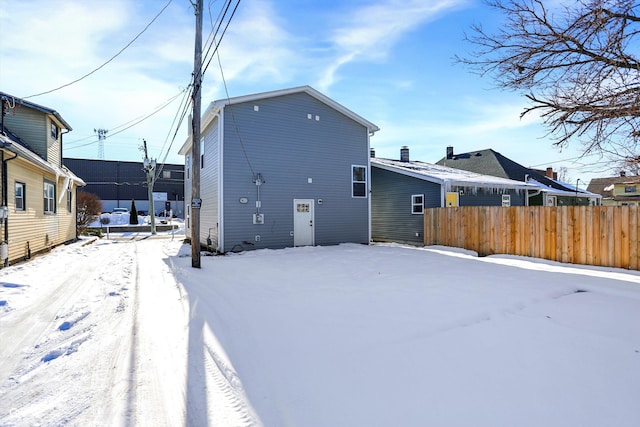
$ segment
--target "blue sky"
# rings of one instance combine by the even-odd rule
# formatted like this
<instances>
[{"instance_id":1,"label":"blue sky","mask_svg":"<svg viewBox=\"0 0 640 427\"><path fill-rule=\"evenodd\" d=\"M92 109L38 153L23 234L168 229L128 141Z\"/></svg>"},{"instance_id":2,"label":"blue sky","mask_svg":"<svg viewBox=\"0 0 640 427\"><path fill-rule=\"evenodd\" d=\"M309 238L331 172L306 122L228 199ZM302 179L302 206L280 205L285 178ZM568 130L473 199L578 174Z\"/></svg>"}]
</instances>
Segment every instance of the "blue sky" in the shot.
<instances>
[{"instance_id":1,"label":"blue sky","mask_svg":"<svg viewBox=\"0 0 640 427\"><path fill-rule=\"evenodd\" d=\"M409 146L412 159L436 163L444 155L446 146L453 145L455 153L491 148L526 166L566 168L571 182L614 174L593 157L578 160L580 145L576 142L562 152L554 148L538 116L519 118L527 100L520 94L498 90L488 77L480 77L452 59L456 55L464 56L472 49L462 38L474 22L493 29L502 19L478 0L345 0L341 1L281 0L242 0L220 48L220 58L230 97L308 84L382 128L370 139L378 157L398 158L401 145ZM98 158L97 127L110 130L104 143L104 159L138 161L144 157L139 148L146 138L151 156L172 163L184 163L177 151L187 137L187 127L183 124L172 144L175 127L171 126L180 109L181 93L189 83L193 67L195 17L190 0L173 0L151 26L119 56L85 79L51 93L28 100L56 109L74 129L65 136L65 158ZM0 90L21 98L65 85L99 67L137 36L169 0L2 0L0 7ZM213 58L203 80L203 112L209 102L226 97L217 58ZM205 0L204 35L205 40L224 2ZM133 127L122 129L166 104L163 109Z\"/></svg>"}]
</instances>

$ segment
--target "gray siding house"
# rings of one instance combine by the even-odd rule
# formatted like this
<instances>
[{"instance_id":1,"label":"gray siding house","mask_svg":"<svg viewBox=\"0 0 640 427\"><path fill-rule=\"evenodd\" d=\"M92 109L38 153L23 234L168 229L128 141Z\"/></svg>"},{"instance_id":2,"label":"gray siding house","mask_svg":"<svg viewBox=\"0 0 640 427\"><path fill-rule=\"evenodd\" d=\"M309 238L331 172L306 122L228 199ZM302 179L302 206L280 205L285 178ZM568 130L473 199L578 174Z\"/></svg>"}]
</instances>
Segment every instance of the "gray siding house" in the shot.
<instances>
[{"instance_id":1,"label":"gray siding house","mask_svg":"<svg viewBox=\"0 0 640 427\"><path fill-rule=\"evenodd\" d=\"M537 190L536 185L451 168L417 161L410 161L408 148L404 147L401 150L401 160L371 158L372 240L377 241L416 244L422 245L424 234L424 209L445 207L468 206L526 206L528 190Z\"/></svg>"},{"instance_id":2,"label":"gray siding house","mask_svg":"<svg viewBox=\"0 0 640 427\"><path fill-rule=\"evenodd\" d=\"M309 86L293 88L213 101L202 116L200 149L200 159L191 159L191 137L179 151L185 158L186 233L190 232L192 168L200 168L200 244L219 253L264 248L278 248L312 245L331 245L349 242L368 244L370 240L369 153L369 138L380 128Z\"/></svg>"}]
</instances>

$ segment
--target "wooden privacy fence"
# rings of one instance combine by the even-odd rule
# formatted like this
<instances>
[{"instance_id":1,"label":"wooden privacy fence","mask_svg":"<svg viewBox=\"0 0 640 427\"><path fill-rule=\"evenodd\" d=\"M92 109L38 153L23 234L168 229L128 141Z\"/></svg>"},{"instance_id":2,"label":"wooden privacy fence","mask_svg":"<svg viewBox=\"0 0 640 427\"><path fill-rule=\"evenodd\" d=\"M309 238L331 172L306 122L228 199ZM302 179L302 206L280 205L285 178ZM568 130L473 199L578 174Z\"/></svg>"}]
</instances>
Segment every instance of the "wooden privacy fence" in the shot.
<instances>
[{"instance_id":1,"label":"wooden privacy fence","mask_svg":"<svg viewBox=\"0 0 640 427\"><path fill-rule=\"evenodd\" d=\"M637 206L573 206L551 207L536 206L520 207L489 207L488 206L426 209L424 215L424 244L459 247L475 251L481 256L493 254L509 254L542 258L561 262L632 269L639 270L639 210Z\"/></svg>"}]
</instances>

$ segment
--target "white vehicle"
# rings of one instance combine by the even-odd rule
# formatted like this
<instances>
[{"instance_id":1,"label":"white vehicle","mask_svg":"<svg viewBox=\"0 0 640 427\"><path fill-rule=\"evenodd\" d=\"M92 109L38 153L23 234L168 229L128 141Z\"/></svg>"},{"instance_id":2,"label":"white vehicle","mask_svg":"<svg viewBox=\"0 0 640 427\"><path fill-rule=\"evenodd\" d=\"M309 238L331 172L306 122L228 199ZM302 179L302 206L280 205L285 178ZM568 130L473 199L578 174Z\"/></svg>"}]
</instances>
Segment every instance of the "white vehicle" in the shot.
<instances>
[{"instance_id":1,"label":"white vehicle","mask_svg":"<svg viewBox=\"0 0 640 427\"><path fill-rule=\"evenodd\" d=\"M127 208L122 208L118 207L113 209L112 214L122 214L129 213L129 209Z\"/></svg>"}]
</instances>

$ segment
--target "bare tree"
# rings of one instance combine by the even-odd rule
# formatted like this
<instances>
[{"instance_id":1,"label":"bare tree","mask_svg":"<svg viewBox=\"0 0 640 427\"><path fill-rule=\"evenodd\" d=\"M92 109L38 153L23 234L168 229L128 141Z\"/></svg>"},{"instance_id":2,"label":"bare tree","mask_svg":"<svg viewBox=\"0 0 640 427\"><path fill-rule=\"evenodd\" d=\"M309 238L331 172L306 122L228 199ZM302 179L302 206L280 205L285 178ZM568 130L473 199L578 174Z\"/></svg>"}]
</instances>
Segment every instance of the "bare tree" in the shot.
<instances>
[{"instance_id":1,"label":"bare tree","mask_svg":"<svg viewBox=\"0 0 640 427\"><path fill-rule=\"evenodd\" d=\"M556 146L565 147L572 141L581 142L583 154L596 153L608 158L623 162L640 163L639 143L640 135L640 4L631 0L587 0L567 1L564 6L547 7L542 0L488 0L488 5L505 15L506 21L497 34L488 34L481 25L472 26L472 34L465 37L478 49L469 57L456 59L471 66L482 75L492 75L499 87L523 92L530 102L521 115L537 112L549 130L548 135Z\"/></svg>"},{"instance_id":2,"label":"bare tree","mask_svg":"<svg viewBox=\"0 0 640 427\"><path fill-rule=\"evenodd\" d=\"M102 203L100 199L97 195L79 190L77 197L77 228L79 233L82 233L89 223L90 224L94 219L102 213Z\"/></svg>"}]
</instances>

